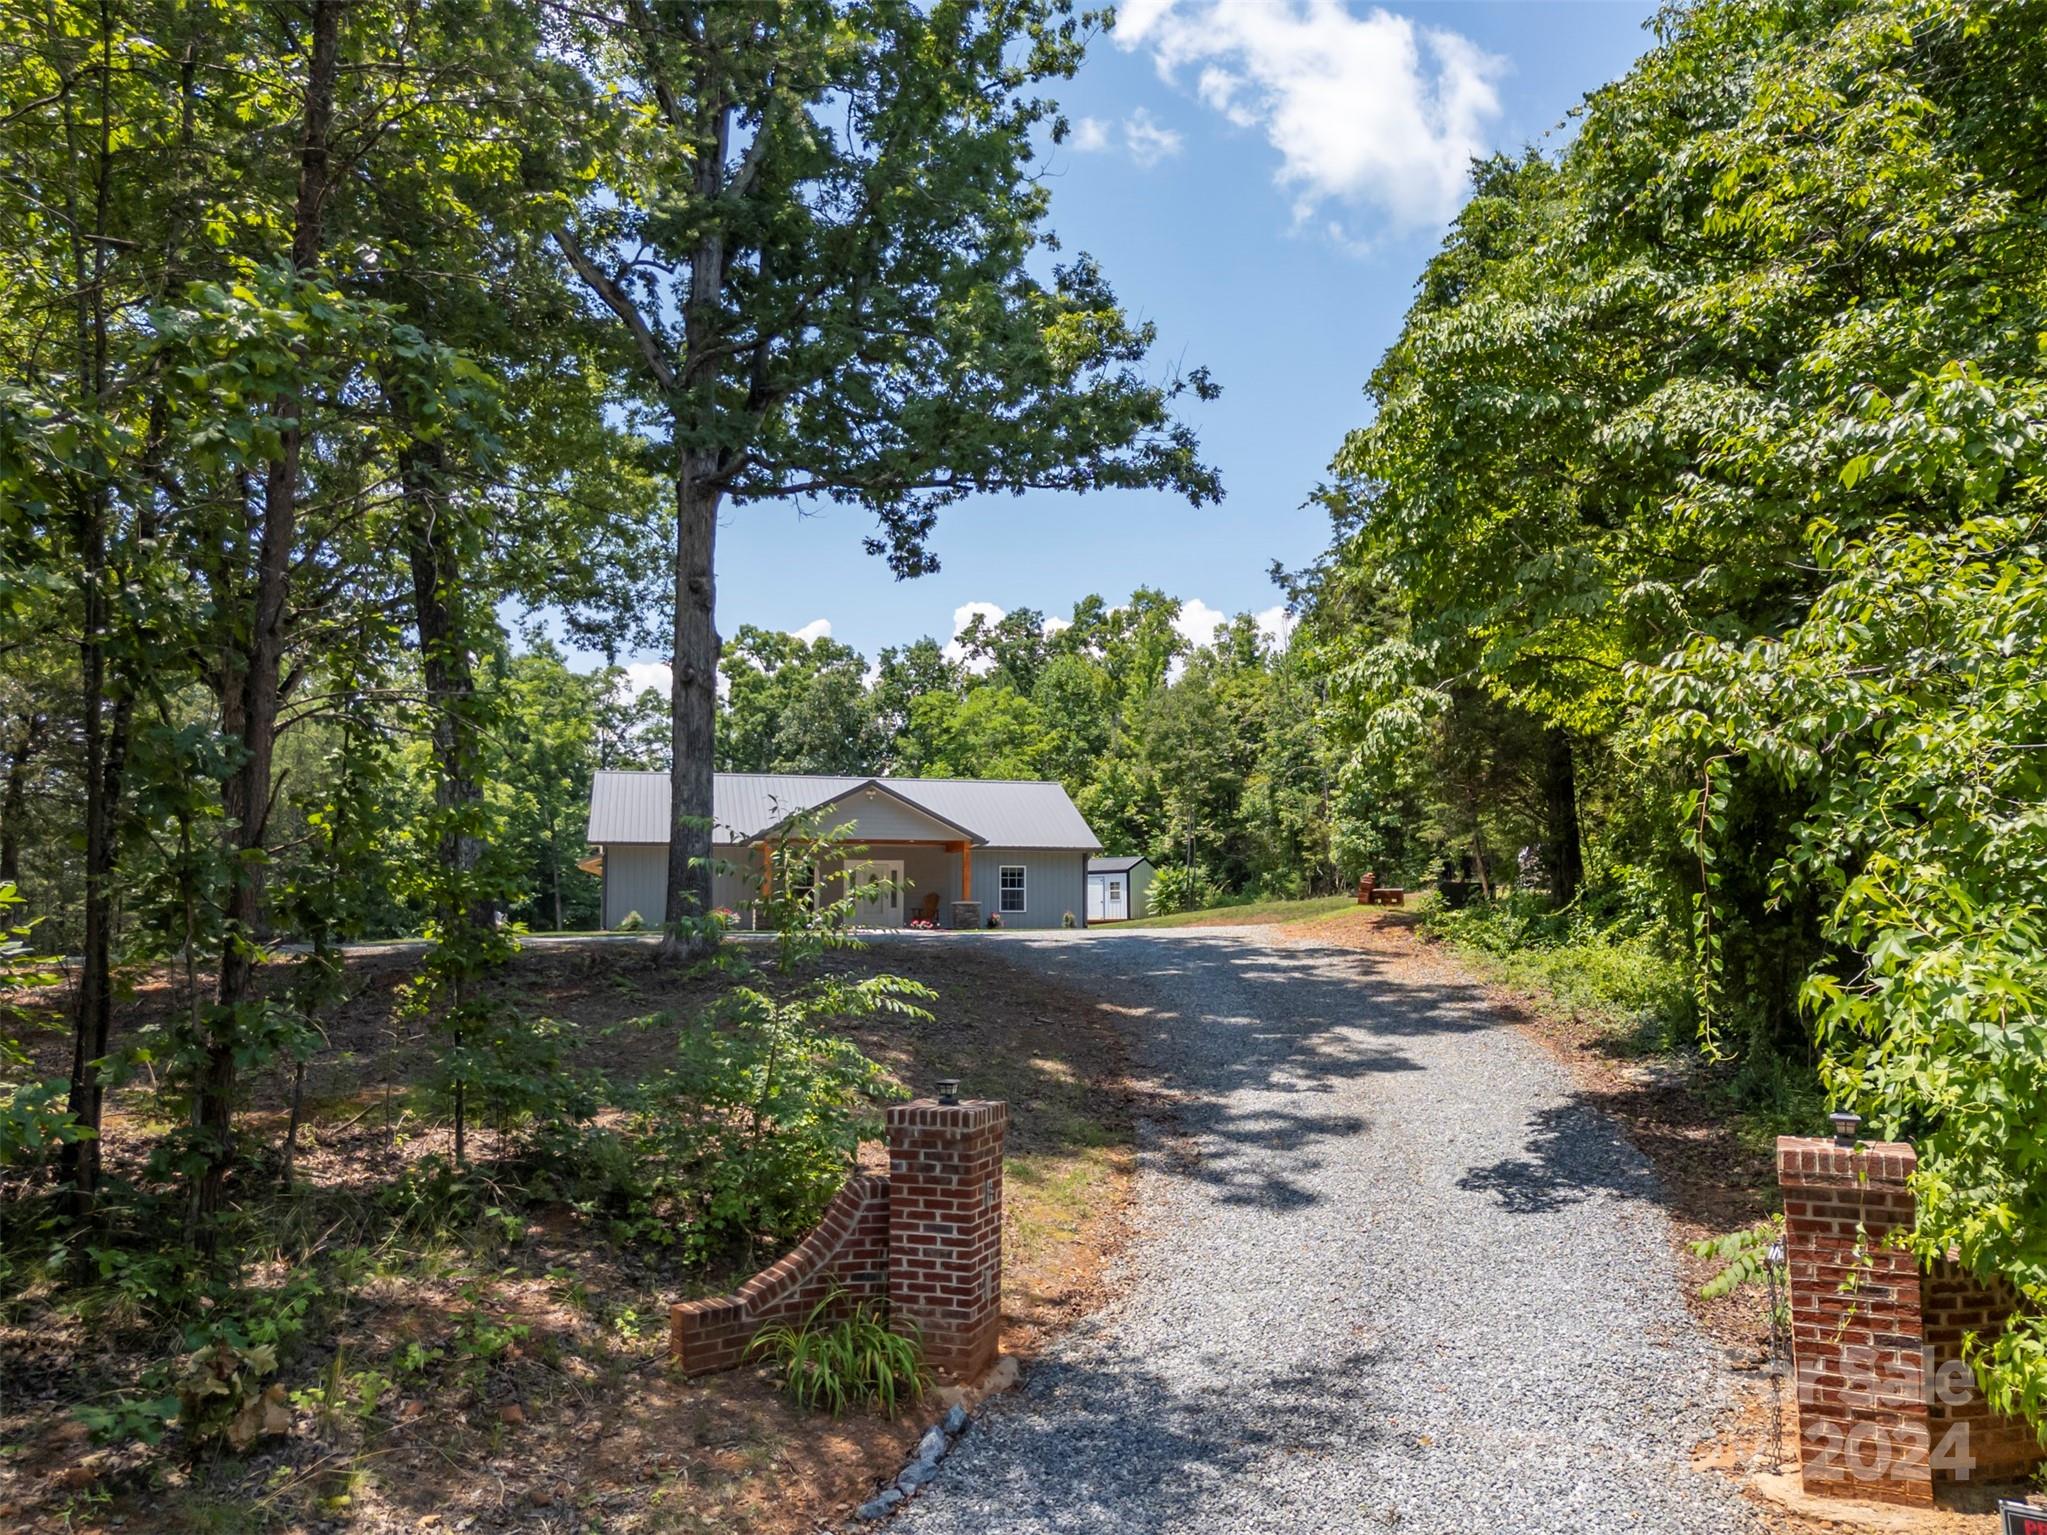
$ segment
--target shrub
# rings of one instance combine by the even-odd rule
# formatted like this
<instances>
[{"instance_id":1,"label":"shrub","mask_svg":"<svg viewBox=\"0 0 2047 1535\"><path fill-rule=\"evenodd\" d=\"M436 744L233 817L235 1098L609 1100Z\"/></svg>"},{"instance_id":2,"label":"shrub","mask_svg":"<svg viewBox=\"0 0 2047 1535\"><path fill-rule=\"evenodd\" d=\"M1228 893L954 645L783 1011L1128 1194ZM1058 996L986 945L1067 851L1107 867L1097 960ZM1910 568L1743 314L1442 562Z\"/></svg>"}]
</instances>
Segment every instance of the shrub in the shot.
<instances>
[{"instance_id":1,"label":"shrub","mask_svg":"<svg viewBox=\"0 0 2047 1535\"><path fill-rule=\"evenodd\" d=\"M836 1321L825 1321L826 1313L845 1304L845 1292L834 1287L798 1325L782 1324L763 1329L749 1344L749 1352L770 1355L782 1373L783 1389L797 1405L838 1415L850 1403L871 1402L892 1418L900 1401L921 1398L924 1379L921 1348L915 1339L890 1332L881 1304L871 1301L858 1302Z\"/></svg>"},{"instance_id":2,"label":"shrub","mask_svg":"<svg viewBox=\"0 0 2047 1535\"><path fill-rule=\"evenodd\" d=\"M56 961L37 956L30 938L36 921L22 921L14 909L24 904L15 885L0 882L0 1167L39 1168L61 1145L91 1136L92 1132L75 1120L68 1110L68 1082L60 1077L37 1079L32 1055L13 1034L16 1027L43 1027L24 1009L5 1002L5 993L49 987L58 981Z\"/></svg>"},{"instance_id":3,"label":"shrub","mask_svg":"<svg viewBox=\"0 0 2047 1535\"><path fill-rule=\"evenodd\" d=\"M752 1247L784 1245L812 1228L853 1167L859 1144L881 1134L880 1105L903 1095L893 1077L832 1028L847 1019L886 1013L923 1019L930 989L906 978L814 972L835 951L865 947L850 929L856 895L823 904L779 894L760 906L777 927L772 976L763 976L735 945L722 958L735 983L678 1032L674 1064L622 1100L629 1114L621 1134L594 1128L558 1129L539 1150L572 1199L611 1215L619 1239L678 1244L686 1261L703 1265L757 1255ZM804 844L794 836L773 852L785 869L800 858ZM668 1014L638 1020L642 1029L674 1027Z\"/></svg>"},{"instance_id":4,"label":"shrub","mask_svg":"<svg viewBox=\"0 0 2047 1535\"><path fill-rule=\"evenodd\" d=\"M1001 914L997 912L989 912L985 925L989 929L1000 929L1003 925Z\"/></svg>"},{"instance_id":5,"label":"shrub","mask_svg":"<svg viewBox=\"0 0 2047 1535\"><path fill-rule=\"evenodd\" d=\"M1066 910L1062 917L1062 927L1066 929L1074 929L1078 927L1078 923L1075 913Z\"/></svg>"},{"instance_id":6,"label":"shrub","mask_svg":"<svg viewBox=\"0 0 2047 1535\"><path fill-rule=\"evenodd\" d=\"M1159 915L1202 909L1217 904L1221 894L1207 873L1198 868L1190 870L1182 864L1157 869L1149 889L1147 903L1150 914Z\"/></svg>"},{"instance_id":7,"label":"shrub","mask_svg":"<svg viewBox=\"0 0 2047 1535\"><path fill-rule=\"evenodd\" d=\"M639 911L635 910L628 913L618 924L617 931L637 933L645 930L646 925L645 920Z\"/></svg>"},{"instance_id":8,"label":"shrub","mask_svg":"<svg viewBox=\"0 0 2047 1535\"><path fill-rule=\"evenodd\" d=\"M1691 1037L1696 1014L1692 978L1688 965L1660 928L1624 918L1602 923L1578 907L1554 909L1542 895L1518 892L1459 908L1439 903L1426 913L1427 931L1480 958L1503 981L1546 991L1564 1006L1631 1025L1655 1037L1644 1042L1670 1046Z\"/></svg>"}]
</instances>

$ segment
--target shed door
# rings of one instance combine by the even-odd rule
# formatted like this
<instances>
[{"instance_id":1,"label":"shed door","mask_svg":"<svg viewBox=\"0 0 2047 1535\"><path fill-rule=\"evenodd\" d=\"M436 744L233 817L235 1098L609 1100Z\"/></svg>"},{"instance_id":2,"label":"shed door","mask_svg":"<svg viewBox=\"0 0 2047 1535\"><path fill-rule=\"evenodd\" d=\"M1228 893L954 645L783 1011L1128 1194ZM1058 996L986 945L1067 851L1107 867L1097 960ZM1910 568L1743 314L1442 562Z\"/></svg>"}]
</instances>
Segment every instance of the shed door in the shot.
<instances>
[{"instance_id":1,"label":"shed door","mask_svg":"<svg viewBox=\"0 0 2047 1535\"><path fill-rule=\"evenodd\" d=\"M1092 874L1087 878L1087 916L1090 921L1103 920L1105 916L1104 899L1105 876Z\"/></svg>"},{"instance_id":2,"label":"shed door","mask_svg":"<svg viewBox=\"0 0 2047 1535\"><path fill-rule=\"evenodd\" d=\"M1126 875L1115 874L1105 877L1106 888L1103 901L1105 920L1122 920L1128 916Z\"/></svg>"}]
</instances>

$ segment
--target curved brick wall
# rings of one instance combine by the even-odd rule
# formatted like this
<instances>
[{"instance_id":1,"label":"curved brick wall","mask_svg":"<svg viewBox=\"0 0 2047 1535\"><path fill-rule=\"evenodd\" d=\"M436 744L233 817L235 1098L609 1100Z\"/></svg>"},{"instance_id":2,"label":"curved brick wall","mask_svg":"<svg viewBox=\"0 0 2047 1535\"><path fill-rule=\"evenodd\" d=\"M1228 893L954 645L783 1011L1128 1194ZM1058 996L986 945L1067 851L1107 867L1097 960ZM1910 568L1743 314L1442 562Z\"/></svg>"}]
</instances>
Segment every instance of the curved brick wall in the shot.
<instances>
[{"instance_id":1,"label":"curved brick wall","mask_svg":"<svg viewBox=\"0 0 2047 1535\"><path fill-rule=\"evenodd\" d=\"M728 1295L678 1303L671 1308L671 1352L690 1376L730 1369L742 1362L748 1343L765 1325L800 1320L837 1285L846 1292L849 1304L865 1299L885 1299L888 1290L889 1186L887 1178L863 1176L851 1179L830 1204L818 1226L794 1250Z\"/></svg>"},{"instance_id":2,"label":"curved brick wall","mask_svg":"<svg viewBox=\"0 0 2047 1535\"><path fill-rule=\"evenodd\" d=\"M764 1326L802 1319L837 1286L849 1305L871 1298L887 1302L891 1328L919 1338L926 1367L941 1379L966 1380L977 1376L993 1361L1000 1337L1002 1162L1008 1106L996 1101L943 1102L922 1099L892 1106L885 1111L891 1176L852 1178L830 1205L819 1225L795 1250L726 1296L675 1304L671 1310L671 1353L690 1376L729 1369L743 1362L748 1344Z\"/></svg>"}]
</instances>

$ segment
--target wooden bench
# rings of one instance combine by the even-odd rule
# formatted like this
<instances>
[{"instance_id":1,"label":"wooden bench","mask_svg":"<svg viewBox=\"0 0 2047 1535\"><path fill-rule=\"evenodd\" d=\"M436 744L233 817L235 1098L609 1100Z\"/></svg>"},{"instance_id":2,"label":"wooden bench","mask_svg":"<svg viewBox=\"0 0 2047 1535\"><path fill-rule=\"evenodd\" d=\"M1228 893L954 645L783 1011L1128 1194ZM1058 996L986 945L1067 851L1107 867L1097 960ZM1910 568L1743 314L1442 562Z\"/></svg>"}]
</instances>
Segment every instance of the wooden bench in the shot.
<instances>
[{"instance_id":1,"label":"wooden bench","mask_svg":"<svg viewBox=\"0 0 2047 1535\"><path fill-rule=\"evenodd\" d=\"M1357 905L1375 905L1404 906L1404 887L1386 887L1377 885L1376 876L1368 875L1359 881L1356 892Z\"/></svg>"}]
</instances>

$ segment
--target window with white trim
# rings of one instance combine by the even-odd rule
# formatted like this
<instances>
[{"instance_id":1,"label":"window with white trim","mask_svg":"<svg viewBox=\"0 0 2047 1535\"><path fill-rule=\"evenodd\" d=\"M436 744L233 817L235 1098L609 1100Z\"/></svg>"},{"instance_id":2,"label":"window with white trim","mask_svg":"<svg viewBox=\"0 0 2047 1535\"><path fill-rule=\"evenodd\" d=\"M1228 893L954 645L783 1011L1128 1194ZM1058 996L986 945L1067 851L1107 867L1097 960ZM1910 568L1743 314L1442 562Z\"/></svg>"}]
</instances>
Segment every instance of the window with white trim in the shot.
<instances>
[{"instance_id":1,"label":"window with white trim","mask_svg":"<svg viewBox=\"0 0 2047 1535\"><path fill-rule=\"evenodd\" d=\"M1006 865L999 868L999 911L1006 913L1023 913L1027 911L1026 896L1026 867L1018 865Z\"/></svg>"}]
</instances>

